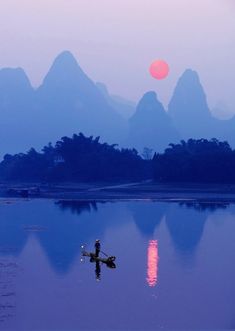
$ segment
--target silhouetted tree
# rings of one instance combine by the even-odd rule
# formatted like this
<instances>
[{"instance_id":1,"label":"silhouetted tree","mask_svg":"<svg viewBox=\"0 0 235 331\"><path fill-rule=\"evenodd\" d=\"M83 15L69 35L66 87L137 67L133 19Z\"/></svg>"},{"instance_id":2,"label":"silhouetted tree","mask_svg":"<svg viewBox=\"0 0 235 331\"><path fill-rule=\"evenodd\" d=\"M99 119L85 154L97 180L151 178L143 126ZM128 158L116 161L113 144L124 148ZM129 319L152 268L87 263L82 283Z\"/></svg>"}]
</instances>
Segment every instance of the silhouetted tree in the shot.
<instances>
[{"instance_id":1,"label":"silhouetted tree","mask_svg":"<svg viewBox=\"0 0 235 331\"><path fill-rule=\"evenodd\" d=\"M212 139L209 141L205 139L195 140L190 138L187 142L183 141L178 144L170 144L163 154L155 154L153 160L153 165L154 177L155 181L170 182L235 182L235 152L232 150L227 142L220 142L216 139Z\"/></svg>"},{"instance_id":2,"label":"silhouetted tree","mask_svg":"<svg viewBox=\"0 0 235 331\"><path fill-rule=\"evenodd\" d=\"M99 137L93 138L93 136L87 137L80 133L79 135L74 134L72 138L67 137L63 137L54 146L50 143L42 149L40 154L34 149L29 150L26 154L22 153L14 155L6 155L0 165L0 177L5 180L34 181L63 181L67 180L84 181L103 181L134 180L146 178L149 167L146 161L141 158L135 149L118 149L116 144L112 145L99 142Z\"/></svg>"}]
</instances>

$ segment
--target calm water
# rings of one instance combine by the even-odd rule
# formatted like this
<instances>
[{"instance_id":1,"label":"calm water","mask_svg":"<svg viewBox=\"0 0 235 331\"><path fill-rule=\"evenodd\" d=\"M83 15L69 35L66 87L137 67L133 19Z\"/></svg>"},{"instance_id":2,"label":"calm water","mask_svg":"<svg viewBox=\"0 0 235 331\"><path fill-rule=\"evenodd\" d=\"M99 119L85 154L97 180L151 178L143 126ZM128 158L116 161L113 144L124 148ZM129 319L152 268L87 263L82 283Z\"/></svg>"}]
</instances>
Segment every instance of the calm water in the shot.
<instances>
[{"instance_id":1,"label":"calm water","mask_svg":"<svg viewBox=\"0 0 235 331\"><path fill-rule=\"evenodd\" d=\"M201 205L155 202L78 203L74 202L58 203L52 200L10 201L1 200L0 205L0 330L81 330L86 329L109 330L144 330L162 328L230 329L235 327L235 205ZM86 249L92 251L95 238L100 238L103 251L116 256L117 269L110 269L101 264L100 281L96 280L97 274L96 265L87 259L81 263L81 245L86 244Z\"/></svg>"}]
</instances>

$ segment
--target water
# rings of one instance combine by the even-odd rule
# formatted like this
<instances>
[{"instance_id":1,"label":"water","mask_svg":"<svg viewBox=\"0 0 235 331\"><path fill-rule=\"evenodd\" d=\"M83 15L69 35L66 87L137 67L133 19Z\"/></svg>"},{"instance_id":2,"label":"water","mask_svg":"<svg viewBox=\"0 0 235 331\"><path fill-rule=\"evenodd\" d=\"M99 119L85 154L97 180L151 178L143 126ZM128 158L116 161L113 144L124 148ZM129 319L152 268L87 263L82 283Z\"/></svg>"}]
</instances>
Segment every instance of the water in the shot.
<instances>
[{"instance_id":1,"label":"water","mask_svg":"<svg viewBox=\"0 0 235 331\"><path fill-rule=\"evenodd\" d=\"M82 330L86 329L107 330L125 330L192 329L230 329L235 327L235 205L159 203L150 201L105 203L82 203L74 202L58 203L52 200L1 200L0 205L0 330ZM86 243L86 249L92 252L95 238L101 239L102 250L117 257L115 269L110 269L105 265L100 266L100 280L97 279L96 265L87 259L81 263L81 245Z\"/></svg>"}]
</instances>

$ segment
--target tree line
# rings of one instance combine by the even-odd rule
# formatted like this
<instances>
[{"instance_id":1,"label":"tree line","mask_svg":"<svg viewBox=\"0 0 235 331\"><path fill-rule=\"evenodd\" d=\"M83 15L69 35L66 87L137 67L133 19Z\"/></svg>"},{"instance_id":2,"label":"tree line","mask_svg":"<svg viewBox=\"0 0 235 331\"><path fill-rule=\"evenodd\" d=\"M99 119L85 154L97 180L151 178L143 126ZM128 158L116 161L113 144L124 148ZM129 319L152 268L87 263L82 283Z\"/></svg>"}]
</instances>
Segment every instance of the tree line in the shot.
<instances>
[{"instance_id":1,"label":"tree line","mask_svg":"<svg viewBox=\"0 0 235 331\"><path fill-rule=\"evenodd\" d=\"M39 152L32 148L26 153L21 153L13 155L6 154L3 160L0 164L0 178L2 181L51 182L74 181L92 182L93 181L140 181L146 179L152 179L157 182L166 182L233 183L235 182L235 151L231 148L227 142L221 142L216 139L206 140L208 139L191 139L175 144L170 144L163 153L155 153L153 157L150 157L152 150L145 149L141 157L135 149L120 148L116 145L110 145L106 143L101 143L99 137L87 137L81 134L74 134L71 138L67 137L61 138L54 146L50 143Z\"/></svg>"},{"instance_id":2,"label":"tree line","mask_svg":"<svg viewBox=\"0 0 235 331\"><path fill-rule=\"evenodd\" d=\"M66 137L61 138L61 140L56 142L55 147L50 143L39 152L32 148L26 153L21 153L14 155L5 154L3 161L0 164L0 179L8 181L34 181L49 182L72 181L112 181L145 179L148 173L146 161L141 158L135 149L118 149L116 145L110 145L99 141L99 137L93 138L93 136L87 137L81 134L74 134L72 138Z\"/></svg>"},{"instance_id":3,"label":"tree line","mask_svg":"<svg viewBox=\"0 0 235 331\"><path fill-rule=\"evenodd\" d=\"M206 140L208 139L189 139L187 142L183 140L178 144L170 144L163 154L155 154L152 161L153 163L153 177L155 181L162 182L187 182L226 183L235 182L235 151L231 149L231 148L227 142L221 142L216 139Z\"/></svg>"}]
</instances>

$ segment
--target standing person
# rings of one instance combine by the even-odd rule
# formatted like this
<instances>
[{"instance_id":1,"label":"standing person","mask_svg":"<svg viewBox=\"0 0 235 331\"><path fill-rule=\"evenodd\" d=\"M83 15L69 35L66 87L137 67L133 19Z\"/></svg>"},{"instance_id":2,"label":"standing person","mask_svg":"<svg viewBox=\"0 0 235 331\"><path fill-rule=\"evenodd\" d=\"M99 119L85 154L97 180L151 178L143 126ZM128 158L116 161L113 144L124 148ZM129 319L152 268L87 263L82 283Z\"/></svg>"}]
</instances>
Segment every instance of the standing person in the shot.
<instances>
[{"instance_id":1,"label":"standing person","mask_svg":"<svg viewBox=\"0 0 235 331\"><path fill-rule=\"evenodd\" d=\"M100 249L101 248L100 241L98 238L95 243L95 256L98 257L99 257Z\"/></svg>"}]
</instances>

